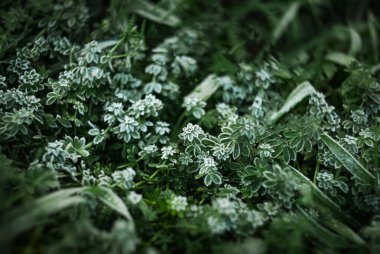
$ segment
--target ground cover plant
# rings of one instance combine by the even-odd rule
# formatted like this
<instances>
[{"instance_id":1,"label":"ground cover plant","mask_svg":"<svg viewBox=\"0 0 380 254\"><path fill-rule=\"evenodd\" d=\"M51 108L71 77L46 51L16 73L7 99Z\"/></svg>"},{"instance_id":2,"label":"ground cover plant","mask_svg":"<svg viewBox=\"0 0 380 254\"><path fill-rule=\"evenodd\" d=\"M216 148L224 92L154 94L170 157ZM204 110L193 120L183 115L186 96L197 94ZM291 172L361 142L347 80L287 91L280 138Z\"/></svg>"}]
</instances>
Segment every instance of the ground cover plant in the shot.
<instances>
[{"instance_id":1,"label":"ground cover plant","mask_svg":"<svg viewBox=\"0 0 380 254\"><path fill-rule=\"evenodd\" d=\"M239 1L165 0L160 1L134 0L1 0L0 8L0 253L380 253L380 176L379 159L380 119L379 2L374 0L353 1L347 0L243 0Z\"/></svg>"}]
</instances>

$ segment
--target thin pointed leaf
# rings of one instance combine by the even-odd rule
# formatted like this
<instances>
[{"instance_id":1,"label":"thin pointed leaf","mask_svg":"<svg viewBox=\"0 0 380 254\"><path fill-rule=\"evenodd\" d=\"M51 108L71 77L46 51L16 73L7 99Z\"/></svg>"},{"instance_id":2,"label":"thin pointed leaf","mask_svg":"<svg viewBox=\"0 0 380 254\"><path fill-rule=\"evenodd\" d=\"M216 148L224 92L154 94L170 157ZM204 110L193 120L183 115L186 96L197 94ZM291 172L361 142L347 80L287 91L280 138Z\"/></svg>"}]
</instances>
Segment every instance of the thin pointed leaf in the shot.
<instances>
[{"instance_id":1,"label":"thin pointed leaf","mask_svg":"<svg viewBox=\"0 0 380 254\"><path fill-rule=\"evenodd\" d=\"M338 204L337 204L332 200L323 192L308 178L299 171L293 167L289 165L283 164L284 167L286 167L290 168L296 177L304 184L309 188L313 196L315 202L316 202L322 205L321 208L327 208L329 212L331 212L336 218L340 218L345 223L351 225L355 227L360 224L341 210Z\"/></svg>"},{"instance_id":2,"label":"thin pointed leaf","mask_svg":"<svg viewBox=\"0 0 380 254\"><path fill-rule=\"evenodd\" d=\"M169 11L165 10L158 6L148 1L144 0L141 0L133 2L133 5L130 5L131 10L139 15L152 21L174 27L180 25L181 21L178 17L172 14L170 10Z\"/></svg>"},{"instance_id":3,"label":"thin pointed leaf","mask_svg":"<svg viewBox=\"0 0 380 254\"><path fill-rule=\"evenodd\" d=\"M68 189L60 190L44 196L27 205L16 210L12 213L14 218L9 219L9 224L4 226L7 232L2 232L2 237L6 237L7 239L11 239L21 233L41 223L42 220L47 218L54 213L61 211L68 207L77 205L86 201L85 198L78 196L71 196L74 194L80 192L84 188L72 188Z\"/></svg>"},{"instance_id":4,"label":"thin pointed leaf","mask_svg":"<svg viewBox=\"0 0 380 254\"><path fill-rule=\"evenodd\" d=\"M348 28L348 32L350 36L351 42L349 53L350 55L354 55L358 53L361 50L362 46L362 40L359 33L354 29L352 28Z\"/></svg>"},{"instance_id":5,"label":"thin pointed leaf","mask_svg":"<svg viewBox=\"0 0 380 254\"><path fill-rule=\"evenodd\" d=\"M348 241L342 241L342 238L338 237L338 235L325 228L306 212L302 207L298 206L296 206L298 214L302 216L311 225L308 228L314 237L316 237L326 243L331 244L337 245L337 244L341 246L348 243L346 242Z\"/></svg>"},{"instance_id":6,"label":"thin pointed leaf","mask_svg":"<svg viewBox=\"0 0 380 254\"><path fill-rule=\"evenodd\" d=\"M334 218L330 216L325 216L327 217L323 219L323 224L333 230L340 235L359 245L364 245L365 241L356 233L348 226Z\"/></svg>"},{"instance_id":7,"label":"thin pointed leaf","mask_svg":"<svg viewBox=\"0 0 380 254\"><path fill-rule=\"evenodd\" d=\"M128 220L131 222L133 222L132 216L130 214L128 209L125 204L120 197L117 196L111 189L103 187L93 187L85 190L85 192L92 194L102 202L110 208L115 211L122 215Z\"/></svg>"},{"instance_id":8,"label":"thin pointed leaf","mask_svg":"<svg viewBox=\"0 0 380 254\"><path fill-rule=\"evenodd\" d=\"M330 150L335 156L350 173L359 179L373 186L375 182L375 177L347 150L335 140L325 132L321 136L322 141L325 143Z\"/></svg>"},{"instance_id":9,"label":"thin pointed leaf","mask_svg":"<svg viewBox=\"0 0 380 254\"><path fill-rule=\"evenodd\" d=\"M280 110L271 115L269 120L272 124L279 120L281 117L292 109L300 102L305 98L310 95L314 93L315 91L314 87L311 85L309 81L305 81L297 86L289 95L284 104Z\"/></svg>"},{"instance_id":10,"label":"thin pointed leaf","mask_svg":"<svg viewBox=\"0 0 380 254\"><path fill-rule=\"evenodd\" d=\"M219 86L219 82L217 82L217 77L214 75L209 75L196 87L195 88L188 96L195 96L205 101L209 99L215 92L218 88Z\"/></svg>"},{"instance_id":11,"label":"thin pointed leaf","mask_svg":"<svg viewBox=\"0 0 380 254\"><path fill-rule=\"evenodd\" d=\"M273 35L272 35L275 42L280 38L285 31L288 26L296 17L298 11L300 7L300 2L293 2L288 8L284 14L283 15L281 19L276 26L273 32Z\"/></svg>"},{"instance_id":12,"label":"thin pointed leaf","mask_svg":"<svg viewBox=\"0 0 380 254\"><path fill-rule=\"evenodd\" d=\"M349 55L345 54L341 52L332 52L328 54L327 53L326 59L332 62L346 67L350 66L351 63L356 61L357 60L353 57Z\"/></svg>"}]
</instances>

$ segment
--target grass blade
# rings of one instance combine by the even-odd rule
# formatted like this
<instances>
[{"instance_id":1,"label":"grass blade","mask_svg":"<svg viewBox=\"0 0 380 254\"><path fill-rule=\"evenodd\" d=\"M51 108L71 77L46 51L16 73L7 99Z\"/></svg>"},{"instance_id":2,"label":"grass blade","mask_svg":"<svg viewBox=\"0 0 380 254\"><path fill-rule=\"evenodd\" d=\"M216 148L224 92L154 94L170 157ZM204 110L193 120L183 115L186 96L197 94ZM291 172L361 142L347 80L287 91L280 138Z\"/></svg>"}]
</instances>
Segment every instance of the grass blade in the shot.
<instances>
[{"instance_id":1,"label":"grass blade","mask_svg":"<svg viewBox=\"0 0 380 254\"><path fill-rule=\"evenodd\" d=\"M78 196L71 196L79 192L84 188L71 188L57 191L42 197L27 205L18 209L14 210L9 220L9 224L4 226L4 229L7 231L1 233L1 238L6 239L5 242L10 239L23 232L39 224L43 220L47 218L47 217L68 207L77 205L85 202L85 198Z\"/></svg>"},{"instance_id":2,"label":"grass blade","mask_svg":"<svg viewBox=\"0 0 380 254\"><path fill-rule=\"evenodd\" d=\"M373 186L375 182L375 178L357 159L348 151L329 135L327 133L323 133L322 137L321 135L322 140L330 150L335 156L351 174L364 182L369 184Z\"/></svg>"},{"instance_id":3,"label":"grass blade","mask_svg":"<svg viewBox=\"0 0 380 254\"><path fill-rule=\"evenodd\" d=\"M174 27L179 25L181 21L180 20L177 16L173 15L170 10L168 11L163 9L148 1L144 0L140 0L133 3L135 4L132 6L133 11L143 17L158 23L163 24Z\"/></svg>"},{"instance_id":4,"label":"grass blade","mask_svg":"<svg viewBox=\"0 0 380 254\"><path fill-rule=\"evenodd\" d=\"M92 195L97 198L107 206L121 215L131 222L133 223L133 220L131 215L130 214L128 209L122 199L115 194L111 189L103 187L90 187L84 191Z\"/></svg>"},{"instance_id":5,"label":"grass blade","mask_svg":"<svg viewBox=\"0 0 380 254\"><path fill-rule=\"evenodd\" d=\"M339 65L346 67L350 66L351 63L357 61L355 58L349 55L345 54L341 52L332 52L326 55L326 60L328 60Z\"/></svg>"},{"instance_id":6,"label":"grass blade","mask_svg":"<svg viewBox=\"0 0 380 254\"><path fill-rule=\"evenodd\" d=\"M288 26L295 18L300 7L300 2L293 2L289 7L285 13L283 15L281 19L278 23L274 30L272 35L275 42L280 38L285 31Z\"/></svg>"},{"instance_id":7,"label":"grass blade","mask_svg":"<svg viewBox=\"0 0 380 254\"><path fill-rule=\"evenodd\" d=\"M342 240L338 235L332 232L321 225L311 216L305 211L305 209L300 206L296 206L298 214L302 216L310 225L311 226L307 228L312 234L315 238L316 237L322 241L326 244L344 246L342 245L347 244L347 242Z\"/></svg>"},{"instance_id":8,"label":"grass blade","mask_svg":"<svg viewBox=\"0 0 380 254\"><path fill-rule=\"evenodd\" d=\"M219 85L217 78L215 75L209 75L189 94L186 96L195 96L205 101L211 97L215 92L218 89Z\"/></svg>"},{"instance_id":9,"label":"grass blade","mask_svg":"<svg viewBox=\"0 0 380 254\"><path fill-rule=\"evenodd\" d=\"M350 241L355 243L361 245L365 244L365 241L356 233L349 227L343 223L336 219L330 216L326 216L323 221L323 224L333 230L340 235L350 240Z\"/></svg>"},{"instance_id":10,"label":"grass blade","mask_svg":"<svg viewBox=\"0 0 380 254\"><path fill-rule=\"evenodd\" d=\"M310 230L315 236L327 243L334 245L338 245L342 247L348 242L343 239L344 238L354 243L361 245L365 244L364 240L350 228L346 225L330 216L324 217L323 215L323 219L318 221L310 216L301 206L297 206L297 210L299 214L303 216L311 225ZM336 232L331 232L330 230L334 231Z\"/></svg>"},{"instance_id":11,"label":"grass blade","mask_svg":"<svg viewBox=\"0 0 380 254\"><path fill-rule=\"evenodd\" d=\"M278 121L281 117L292 109L300 102L305 98L310 95L314 93L315 91L314 87L311 85L309 81L305 81L297 86L289 95L284 104L280 110L271 115L269 120L272 124Z\"/></svg>"},{"instance_id":12,"label":"grass blade","mask_svg":"<svg viewBox=\"0 0 380 254\"><path fill-rule=\"evenodd\" d=\"M356 221L341 210L338 204L337 204L332 200L313 183L312 181L299 171L293 167L284 163L283 166L285 167L289 167L292 171L295 176L301 181L301 183L308 187L311 192L312 195L315 202L316 202L317 206L316 208L323 212L328 211L334 215L334 217L339 218L345 223L353 226L356 227L359 225Z\"/></svg>"},{"instance_id":13,"label":"grass blade","mask_svg":"<svg viewBox=\"0 0 380 254\"><path fill-rule=\"evenodd\" d=\"M87 201L85 197L81 196L74 196L72 195L84 193L91 194L113 210L120 214L132 223L134 222L127 208L122 200L110 189L103 187L85 187L83 188L71 188L57 191L37 199L32 203L17 209L12 212L8 224L4 225L3 229L0 233L0 237L3 242L8 242L8 241L21 233L34 227L53 214L63 210L66 208L78 205Z\"/></svg>"}]
</instances>

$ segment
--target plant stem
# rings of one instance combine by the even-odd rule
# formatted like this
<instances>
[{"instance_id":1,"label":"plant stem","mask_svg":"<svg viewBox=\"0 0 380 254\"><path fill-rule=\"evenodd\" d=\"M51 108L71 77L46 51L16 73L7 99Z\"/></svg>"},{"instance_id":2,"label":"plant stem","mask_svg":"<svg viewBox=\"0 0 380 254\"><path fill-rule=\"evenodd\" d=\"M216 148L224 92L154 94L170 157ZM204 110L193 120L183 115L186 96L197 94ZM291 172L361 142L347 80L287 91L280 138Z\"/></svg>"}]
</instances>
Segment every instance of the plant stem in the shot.
<instances>
[{"instance_id":1,"label":"plant stem","mask_svg":"<svg viewBox=\"0 0 380 254\"><path fill-rule=\"evenodd\" d=\"M149 178L149 179L153 179L161 170L163 168L158 168Z\"/></svg>"},{"instance_id":2,"label":"plant stem","mask_svg":"<svg viewBox=\"0 0 380 254\"><path fill-rule=\"evenodd\" d=\"M186 115L186 111L183 111L183 112L178 119L176 123L172 129L171 140L173 140L178 135L178 131L180 128L181 124L183 120Z\"/></svg>"},{"instance_id":3,"label":"plant stem","mask_svg":"<svg viewBox=\"0 0 380 254\"><path fill-rule=\"evenodd\" d=\"M130 54L127 53L125 54L124 54L112 56L110 57L113 59L121 58L126 57Z\"/></svg>"},{"instance_id":4,"label":"plant stem","mask_svg":"<svg viewBox=\"0 0 380 254\"><path fill-rule=\"evenodd\" d=\"M120 45L124 40L124 36L123 38L119 40L115 46L109 51L109 55L113 55L112 54Z\"/></svg>"},{"instance_id":5,"label":"plant stem","mask_svg":"<svg viewBox=\"0 0 380 254\"><path fill-rule=\"evenodd\" d=\"M377 169L378 169L379 165L379 159L378 161L379 153L379 144L377 140L374 145L374 168Z\"/></svg>"},{"instance_id":6,"label":"plant stem","mask_svg":"<svg viewBox=\"0 0 380 254\"><path fill-rule=\"evenodd\" d=\"M313 183L316 184L316 179L318 175L320 167L320 162L318 159L317 162L315 170L313 179Z\"/></svg>"}]
</instances>

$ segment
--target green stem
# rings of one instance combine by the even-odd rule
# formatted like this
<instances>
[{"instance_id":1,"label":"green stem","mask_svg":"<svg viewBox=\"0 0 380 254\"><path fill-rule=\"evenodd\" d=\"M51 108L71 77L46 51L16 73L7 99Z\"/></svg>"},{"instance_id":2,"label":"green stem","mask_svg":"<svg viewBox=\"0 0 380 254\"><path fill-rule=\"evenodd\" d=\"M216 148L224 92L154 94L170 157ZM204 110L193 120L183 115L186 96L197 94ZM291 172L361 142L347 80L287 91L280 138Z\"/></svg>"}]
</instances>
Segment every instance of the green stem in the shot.
<instances>
[{"instance_id":1,"label":"green stem","mask_svg":"<svg viewBox=\"0 0 380 254\"><path fill-rule=\"evenodd\" d=\"M136 188L137 187L143 184L144 182L145 184L145 180L143 180L141 181L136 183L134 187Z\"/></svg>"},{"instance_id":2,"label":"green stem","mask_svg":"<svg viewBox=\"0 0 380 254\"><path fill-rule=\"evenodd\" d=\"M172 140L178 136L178 133L180 129L181 124L186 115L186 111L184 111L180 116L177 121L172 130L171 139Z\"/></svg>"},{"instance_id":3,"label":"green stem","mask_svg":"<svg viewBox=\"0 0 380 254\"><path fill-rule=\"evenodd\" d=\"M92 116L92 111L93 105L91 101L88 107L88 115L91 116Z\"/></svg>"},{"instance_id":4,"label":"green stem","mask_svg":"<svg viewBox=\"0 0 380 254\"><path fill-rule=\"evenodd\" d=\"M156 232L153 236L148 242L147 245L150 246L151 246L154 241L159 237L163 230L160 230Z\"/></svg>"},{"instance_id":5,"label":"green stem","mask_svg":"<svg viewBox=\"0 0 380 254\"><path fill-rule=\"evenodd\" d=\"M123 58L128 56L129 54L126 53L126 54L117 55L113 56L111 56L111 59Z\"/></svg>"},{"instance_id":6,"label":"green stem","mask_svg":"<svg viewBox=\"0 0 380 254\"><path fill-rule=\"evenodd\" d=\"M126 155L126 142L123 142L122 152L122 156L125 160L127 156Z\"/></svg>"},{"instance_id":7,"label":"green stem","mask_svg":"<svg viewBox=\"0 0 380 254\"><path fill-rule=\"evenodd\" d=\"M143 199L145 203L146 202L147 204L154 205L155 203L147 199Z\"/></svg>"},{"instance_id":8,"label":"green stem","mask_svg":"<svg viewBox=\"0 0 380 254\"><path fill-rule=\"evenodd\" d=\"M119 169L130 166L131 163L128 163L121 165L117 167ZM142 157L140 158L135 161L134 160L134 165L135 165L143 159Z\"/></svg>"},{"instance_id":9,"label":"green stem","mask_svg":"<svg viewBox=\"0 0 380 254\"><path fill-rule=\"evenodd\" d=\"M379 165L379 144L377 140L374 145L374 168L377 169L378 169Z\"/></svg>"},{"instance_id":10,"label":"green stem","mask_svg":"<svg viewBox=\"0 0 380 254\"><path fill-rule=\"evenodd\" d=\"M313 183L316 184L316 179L318 175L320 167L320 162L318 159L317 162L315 170L313 179Z\"/></svg>"},{"instance_id":11,"label":"green stem","mask_svg":"<svg viewBox=\"0 0 380 254\"><path fill-rule=\"evenodd\" d=\"M90 142L84 146L85 149L90 148L94 145L93 141ZM104 134L107 135L110 128L111 127L107 127Z\"/></svg>"},{"instance_id":12,"label":"green stem","mask_svg":"<svg viewBox=\"0 0 380 254\"><path fill-rule=\"evenodd\" d=\"M70 51L69 57L69 61L70 67L73 62L73 53L74 49L73 47Z\"/></svg>"},{"instance_id":13,"label":"green stem","mask_svg":"<svg viewBox=\"0 0 380 254\"><path fill-rule=\"evenodd\" d=\"M124 38L123 38L121 39L120 39L114 47L109 51L109 55L111 55L120 45L124 40Z\"/></svg>"},{"instance_id":14,"label":"green stem","mask_svg":"<svg viewBox=\"0 0 380 254\"><path fill-rule=\"evenodd\" d=\"M158 168L149 178L149 179L153 179L161 170L163 168Z\"/></svg>"},{"instance_id":15,"label":"green stem","mask_svg":"<svg viewBox=\"0 0 380 254\"><path fill-rule=\"evenodd\" d=\"M75 121L74 122L74 136L77 136L77 127ZM74 118L74 120L77 119L77 111L75 111Z\"/></svg>"},{"instance_id":16,"label":"green stem","mask_svg":"<svg viewBox=\"0 0 380 254\"><path fill-rule=\"evenodd\" d=\"M29 242L28 247L25 251L25 253L34 253L33 248L35 251L36 244L41 235L42 231L42 227L40 226L34 230L34 231L31 237L30 244Z\"/></svg>"},{"instance_id":17,"label":"green stem","mask_svg":"<svg viewBox=\"0 0 380 254\"><path fill-rule=\"evenodd\" d=\"M335 178L338 178L340 176L342 167L338 169L335 174Z\"/></svg>"}]
</instances>

